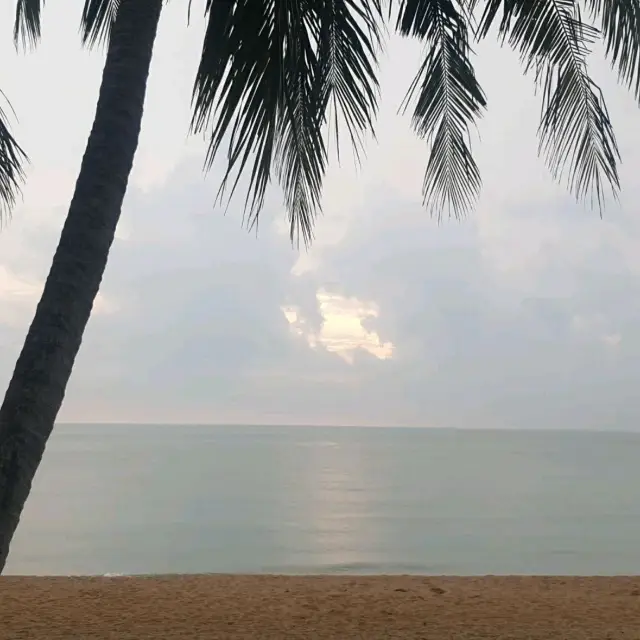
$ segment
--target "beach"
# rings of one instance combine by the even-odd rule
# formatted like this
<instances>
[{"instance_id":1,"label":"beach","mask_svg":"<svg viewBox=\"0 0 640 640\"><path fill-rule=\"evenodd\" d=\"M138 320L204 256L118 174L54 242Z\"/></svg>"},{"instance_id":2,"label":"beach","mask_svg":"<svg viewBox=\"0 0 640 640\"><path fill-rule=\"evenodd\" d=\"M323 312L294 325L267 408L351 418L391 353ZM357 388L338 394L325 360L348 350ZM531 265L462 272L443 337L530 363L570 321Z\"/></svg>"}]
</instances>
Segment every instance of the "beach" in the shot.
<instances>
[{"instance_id":1,"label":"beach","mask_svg":"<svg viewBox=\"0 0 640 640\"><path fill-rule=\"evenodd\" d=\"M460 639L487 639L534 640L640 639L640 577L520 577L322 576L220 575L176 575L139 577L0 577L0 639L105 639L134 640L151 638L176 639L309 639L392 638L433 640Z\"/></svg>"}]
</instances>

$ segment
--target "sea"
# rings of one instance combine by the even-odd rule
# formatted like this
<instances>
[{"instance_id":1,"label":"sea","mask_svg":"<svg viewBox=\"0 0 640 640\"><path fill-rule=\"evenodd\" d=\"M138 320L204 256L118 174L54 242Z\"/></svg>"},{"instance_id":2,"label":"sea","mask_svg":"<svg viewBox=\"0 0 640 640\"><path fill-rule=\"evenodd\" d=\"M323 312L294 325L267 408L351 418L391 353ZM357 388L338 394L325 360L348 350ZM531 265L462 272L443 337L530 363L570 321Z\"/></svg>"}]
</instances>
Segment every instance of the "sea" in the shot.
<instances>
[{"instance_id":1,"label":"sea","mask_svg":"<svg viewBox=\"0 0 640 640\"><path fill-rule=\"evenodd\" d=\"M5 574L113 575L181 573L388 574L447 574L456 575L523 574L605 575L640 574L640 434L578 431L510 431L390 428L169 425L56 425L12 546Z\"/></svg>"}]
</instances>

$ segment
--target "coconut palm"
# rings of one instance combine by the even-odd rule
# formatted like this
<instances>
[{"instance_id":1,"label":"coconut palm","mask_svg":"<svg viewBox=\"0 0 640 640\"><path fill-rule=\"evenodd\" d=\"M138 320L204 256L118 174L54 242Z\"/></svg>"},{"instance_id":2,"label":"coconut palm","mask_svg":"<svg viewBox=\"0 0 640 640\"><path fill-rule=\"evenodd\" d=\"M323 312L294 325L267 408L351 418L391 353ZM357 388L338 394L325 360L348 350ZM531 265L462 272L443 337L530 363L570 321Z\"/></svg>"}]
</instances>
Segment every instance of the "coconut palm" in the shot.
<instances>
[{"instance_id":1,"label":"coconut palm","mask_svg":"<svg viewBox=\"0 0 640 640\"><path fill-rule=\"evenodd\" d=\"M194 85L192 130L210 136L205 167L224 149L228 167L219 193L232 194L246 168L249 185L245 202L248 224L257 222L268 184L274 177L282 187L293 238L311 242L315 215L319 212L323 178L327 161L326 128L342 129L360 154L366 134L373 131L379 91L376 60L387 24L425 44L424 57L407 96L417 134L430 140L423 190L426 206L435 214L461 216L472 207L482 183L470 149L469 131L486 108L486 99L473 71L471 40L485 38L492 31L521 54L525 70L543 90L539 147L555 177L565 179L576 196L602 205L606 190L619 191L618 150L602 94L588 74L587 59L591 46L600 37L620 80L640 96L640 0L298 0L205 0L206 31ZM0 571L57 415L108 258L134 158L142 119L147 78L163 0L85 0L81 21L84 44L106 43L107 52L95 117L66 221L41 298L0 411ZM41 0L18 0L16 38L34 42L39 37Z\"/></svg>"}]
</instances>

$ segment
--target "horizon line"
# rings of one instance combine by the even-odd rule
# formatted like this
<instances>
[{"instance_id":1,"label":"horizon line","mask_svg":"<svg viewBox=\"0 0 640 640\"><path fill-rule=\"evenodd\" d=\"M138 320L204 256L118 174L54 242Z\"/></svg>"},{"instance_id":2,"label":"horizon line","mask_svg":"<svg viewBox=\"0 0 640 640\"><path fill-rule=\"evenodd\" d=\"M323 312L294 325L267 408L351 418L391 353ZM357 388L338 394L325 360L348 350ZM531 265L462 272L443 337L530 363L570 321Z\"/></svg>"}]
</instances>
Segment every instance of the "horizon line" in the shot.
<instances>
[{"instance_id":1,"label":"horizon line","mask_svg":"<svg viewBox=\"0 0 640 640\"><path fill-rule=\"evenodd\" d=\"M335 429L346 428L369 429L402 429L452 431L461 431L540 432L586 432L607 433L638 434L640 431L621 427L547 427L487 426L476 427L470 426L425 425L389 424L364 424L356 423L334 424L308 423L287 423L211 422L197 422L193 421L175 422L164 422L146 421L142 422L112 421L56 421L55 426L107 426L154 427L235 427L244 428L248 427L269 428L277 427L286 428L324 428Z\"/></svg>"}]
</instances>

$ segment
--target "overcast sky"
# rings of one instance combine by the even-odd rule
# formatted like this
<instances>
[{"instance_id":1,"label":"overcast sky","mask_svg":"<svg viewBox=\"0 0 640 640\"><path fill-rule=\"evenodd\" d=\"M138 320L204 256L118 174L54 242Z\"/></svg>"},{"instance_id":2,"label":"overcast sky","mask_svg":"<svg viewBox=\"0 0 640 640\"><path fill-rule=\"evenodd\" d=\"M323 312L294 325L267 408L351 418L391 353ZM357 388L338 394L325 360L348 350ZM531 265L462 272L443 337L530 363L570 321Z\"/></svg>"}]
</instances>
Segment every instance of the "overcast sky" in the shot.
<instances>
[{"instance_id":1,"label":"overcast sky","mask_svg":"<svg viewBox=\"0 0 640 640\"><path fill-rule=\"evenodd\" d=\"M270 190L258 237L242 228L242 198L236 198L225 217L214 205L221 165L203 176L204 142L188 136L190 96L203 29L202 20L186 26L186 0L173 0L164 11L154 56L141 139L117 239L60 417L64 421L361 424L520 428L640 428L640 215L640 112L599 55L593 56L593 72L604 88L623 156L621 201L609 203L603 220L554 184L536 152L539 104L530 78L521 77L518 57L490 42L478 47L477 69L490 104L474 148L485 183L477 210L462 222L431 220L422 207L421 184L428 153L397 109L417 67L421 48L413 43L392 38L381 67L382 98L377 144L371 143L360 171L347 154L341 167L332 161L324 191L324 215L317 223L317 241L308 253L295 251L289 243L279 189ZM47 4L42 45L35 53L17 56L11 42L12 2L0 6L0 84L19 116L14 132L32 159L23 199L0 237L0 384L6 386L41 290L66 212L94 112L104 54L81 50L77 30L81 0Z\"/></svg>"}]
</instances>

